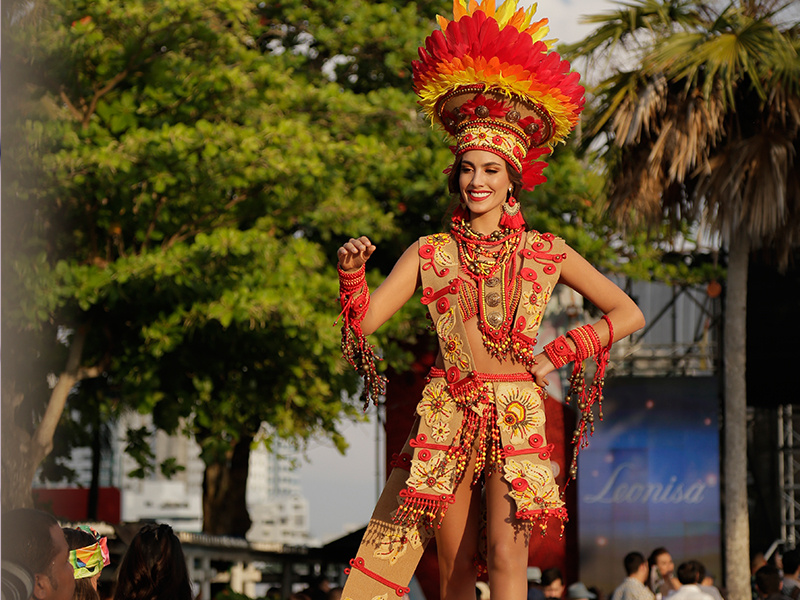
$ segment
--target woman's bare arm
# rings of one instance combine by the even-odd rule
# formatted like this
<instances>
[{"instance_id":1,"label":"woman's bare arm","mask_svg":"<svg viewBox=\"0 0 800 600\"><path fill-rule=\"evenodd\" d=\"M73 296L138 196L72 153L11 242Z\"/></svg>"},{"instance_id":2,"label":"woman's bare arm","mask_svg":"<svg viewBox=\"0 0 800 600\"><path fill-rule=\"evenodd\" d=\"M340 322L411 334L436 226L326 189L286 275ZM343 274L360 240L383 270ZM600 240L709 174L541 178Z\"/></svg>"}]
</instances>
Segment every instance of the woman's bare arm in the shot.
<instances>
[{"instance_id":1,"label":"woman's bare arm","mask_svg":"<svg viewBox=\"0 0 800 600\"><path fill-rule=\"evenodd\" d=\"M369 308L360 326L364 334L373 333L407 302L413 295L419 285L419 270L418 243L413 243L401 256L386 279L371 295ZM365 235L356 239L352 239L338 249L339 266L346 271L355 271L365 264L376 248Z\"/></svg>"},{"instance_id":2,"label":"woman's bare arm","mask_svg":"<svg viewBox=\"0 0 800 600\"><path fill-rule=\"evenodd\" d=\"M575 250L566 246L567 258L562 262L559 282L568 286L598 307L612 322L615 342L644 327L645 321L642 312L629 296L615 284L596 269ZM538 385L545 385L549 382L544 377L555 369L546 354L542 352L536 356L537 364L529 369ZM610 333L605 321L601 320L593 325L600 339L600 343L604 347L608 344Z\"/></svg>"}]
</instances>

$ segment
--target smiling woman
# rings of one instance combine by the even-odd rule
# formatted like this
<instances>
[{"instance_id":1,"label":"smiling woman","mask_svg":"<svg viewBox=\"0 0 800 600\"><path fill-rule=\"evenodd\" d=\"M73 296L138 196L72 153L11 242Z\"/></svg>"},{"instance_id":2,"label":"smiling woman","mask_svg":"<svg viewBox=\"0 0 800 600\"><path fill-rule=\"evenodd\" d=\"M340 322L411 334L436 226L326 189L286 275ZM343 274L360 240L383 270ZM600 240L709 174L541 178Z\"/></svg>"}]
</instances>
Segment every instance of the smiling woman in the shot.
<instances>
[{"instance_id":1,"label":"smiling woman","mask_svg":"<svg viewBox=\"0 0 800 600\"><path fill-rule=\"evenodd\" d=\"M406 250L382 285L371 294L365 279L365 265L377 248L366 235L350 239L338 249L344 356L365 378L365 395L376 401L384 392L384 380L375 369L373 347L365 340L420 289L441 348L416 411L417 418L403 451L393 460L393 468L351 568L343 597L360 600L404 594L427 542L436 537L442 599L474 597L477 575L487 570L493 594L506 600L522 600L527 594L528 543L533 526L546 535L552 522L562 534L567 515L562 490L577 469L577 453L593 429L592 405L601 399L604 370L611 344L645 325L641 312L629 297L554 234L527 230L517 197L545 181L542 158L575 127L584 101L577 74L544 42L547 20L533 21L534 9L518 10L512 1L455 2L453 21L439 17L442 30L431 34L414 65L414 85L425 113L455 139L455 160L447 182L457 204L449 231L423 237ZM549 373L573 361L572 392L582 413L574 435L573 466L558 479L551 461L554 445L546 440L544 406ZM580 326L536 351L536 339L547 302L559 282L582 294L605 314L597 323ZM599 365L593 385L583 386L582 362L593 356Z\"/></svg>"}]
</instances>

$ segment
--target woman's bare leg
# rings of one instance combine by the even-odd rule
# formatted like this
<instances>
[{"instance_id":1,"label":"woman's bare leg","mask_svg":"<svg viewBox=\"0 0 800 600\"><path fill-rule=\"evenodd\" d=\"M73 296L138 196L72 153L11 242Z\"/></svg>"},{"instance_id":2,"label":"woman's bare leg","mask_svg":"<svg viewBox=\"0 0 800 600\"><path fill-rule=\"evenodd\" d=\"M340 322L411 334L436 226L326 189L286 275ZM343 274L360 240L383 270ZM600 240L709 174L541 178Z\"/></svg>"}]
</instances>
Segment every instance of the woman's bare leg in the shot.
<instances>
[{"instance_id":1,"label":"woman's bare leg","mask_svg":"<svg viewBox=\"0 0 800 600\"><path fill-rule=\"evenodd\" d=\"M474 599L477 576L474 560L478 547L481 487L470 488L475 462L474 450L463 479L455 490L455 502L449 506L441 527L436 531L436 537L440 577L440 586L441 600L459 600Z\"/></svg>"},{"instance_id":2,"label":"woman's bare leg","mask_svg":"<svg viewBox=\"0 0 800 600\"><path fill-rule=\"evenodd\" d=\"M530 535L530 525L523 523L515 517L516 503L508 494L511 490L510 485L498 471L485 478L487 514L487 558L489 581L492 596L504 600L525 600L527 596L527 580L528 546Z\"/></svg>"}]
</instances>

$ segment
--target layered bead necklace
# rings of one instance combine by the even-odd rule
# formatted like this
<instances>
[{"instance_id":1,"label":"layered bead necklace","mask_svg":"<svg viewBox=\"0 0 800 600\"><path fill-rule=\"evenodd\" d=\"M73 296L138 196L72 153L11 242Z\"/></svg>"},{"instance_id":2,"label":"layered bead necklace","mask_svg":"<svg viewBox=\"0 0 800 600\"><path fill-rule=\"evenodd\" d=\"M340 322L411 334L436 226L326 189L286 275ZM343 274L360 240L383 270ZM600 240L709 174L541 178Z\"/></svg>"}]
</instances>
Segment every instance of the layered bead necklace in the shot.
<instances>
[{"instance_id":1,"label":"layered bead necklace","mask_svg":"<svg viewBox=\"0 0 800 600\"><path fill-rule=\"evenodd\" d=\"M488 235L482 235L474 231L467 220L462 217L454 219L451 232L457 244L460 263L473 281L477 290L478 325L485 346L490 355L501 359L505 359L511 346L511 329L521 293L521 282L516 266L516 253L525 228L497 230ZM461 286L465 293L471 293L466 288L472 286Z\"/></svg>"}]
</instances>

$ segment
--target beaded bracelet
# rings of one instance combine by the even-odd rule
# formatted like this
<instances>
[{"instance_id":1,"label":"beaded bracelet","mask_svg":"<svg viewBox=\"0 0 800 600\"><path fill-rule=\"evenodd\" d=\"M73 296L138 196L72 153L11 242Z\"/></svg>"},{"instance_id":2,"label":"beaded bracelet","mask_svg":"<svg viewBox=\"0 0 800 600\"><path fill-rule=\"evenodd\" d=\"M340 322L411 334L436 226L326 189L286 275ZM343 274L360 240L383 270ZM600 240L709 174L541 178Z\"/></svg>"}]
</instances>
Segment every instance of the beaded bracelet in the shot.
<instances>
[{"instance_id":1,"label":"beaded bracelet","mask_svg":"<svg viewBox=\"0 0 800 600\"><path fill-rule=\"evenodd\" d=\"M543 349L551 362L557 369L567 364L575 359L575 354L569 345L565 336L563 334L551 342L545 345Z\"/></svg>"},{"instance_id":2,"label":"beaded bracelet","mask_svg":"<svg viewBox=\"0 0 800 600\"><path fill-rule=\"evenodd\" d=\"M575 343L576 347L575 356L575 360L582 361L590 357L594 356L601 351L602 347L596 331L592 325L586 323L586 325L570 330L566 335L570 337Z\"/></svg>"},{"instance_id":3,"label":"beaded bracelet","mask_svg":"<svg viewBox=\"0 0 800 600\"><path fill-rule=\"evenodd\" d=\"M340 266L337 266L340 284L340 288L344 290L352 290L358 288L366 281L365 276L365 265L362 265L360 268L352 272L343 271Z\"/></svg>"}]
</instances>

